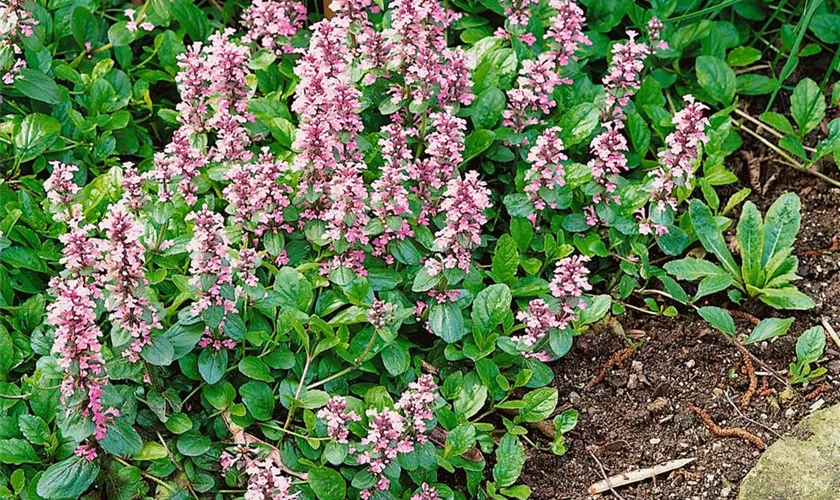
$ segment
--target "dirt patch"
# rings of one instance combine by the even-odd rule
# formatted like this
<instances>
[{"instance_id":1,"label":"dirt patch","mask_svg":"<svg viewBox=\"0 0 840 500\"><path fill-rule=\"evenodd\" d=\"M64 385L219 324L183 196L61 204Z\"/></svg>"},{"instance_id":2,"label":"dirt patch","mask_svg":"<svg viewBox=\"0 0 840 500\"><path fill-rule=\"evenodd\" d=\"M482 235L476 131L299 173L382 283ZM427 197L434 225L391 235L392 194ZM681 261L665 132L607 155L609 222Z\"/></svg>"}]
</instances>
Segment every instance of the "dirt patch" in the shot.
<instances>
[{"instance_id":1,"label":"dirt patch","mask_svg":"<svg viewBox=\"0 0 840 500\"><path fill-rule=\"evenodd\" d=\"M616 318L626 333L633 331L644 342L622 367L610 369L604 381L588 391L585 386L615 352L628 346L620 328L601 327L577 339L572 352L553 366L562 405L570 404L580 411L579 425L568 436L570 451L560 458L547 451L531 449L522 478L533 490L533 499L588 499L587 487L604 478L594 456L601 462L608 476L681 458L696 457L696 461L682 469L619 491L624 499L695 498L736 498L739 483L756 462L761 452L753 445L740 439L715 437L688 405L702 407L720 427L741 427L761 438L768 446L791 428L816 405L827 405L837 401L840 384L840 348L830 342L821 365L830 368L827 376L808 387L796 386L792 391L758 367L760 387L749 408L741 408L741 398L750 385L738 350L696 316L687 313L672 319L633 313ZM797 285L818 303L814 311L787 313L775 311L760 304L745 304L744 309L760 318L793 316L797 319L787 336L748 347L751 352L782 375L795 358L795 339L824 316L833 321L840 316L840 252L813 252L831 247L832 239L840 233L840 192L788 167L780 167L765 195L751 197L763 211L784 191L797 191L803 202L803 225L796 245L802 279ZM750 185L746 162L735 157L730 167L746 185ZM747 334L753 326L748 320L735 319L740 334ZM830 386L813 401L804 397L822 384Z\"/></svg>"}]
</instances>

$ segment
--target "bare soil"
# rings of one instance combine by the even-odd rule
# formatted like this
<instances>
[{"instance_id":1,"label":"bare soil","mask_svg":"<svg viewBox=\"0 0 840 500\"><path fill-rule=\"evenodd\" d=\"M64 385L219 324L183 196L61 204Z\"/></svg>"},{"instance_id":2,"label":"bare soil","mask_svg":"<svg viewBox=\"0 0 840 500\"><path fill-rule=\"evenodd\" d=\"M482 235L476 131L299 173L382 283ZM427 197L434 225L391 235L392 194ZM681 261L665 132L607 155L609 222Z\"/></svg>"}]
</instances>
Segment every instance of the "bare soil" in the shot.
<instances>
[{"instance_id":1,"label":"bare soil","mask_svg":"<svg viewBox=\"0 0 840 500\"><path fill-rule=\"evenodd\" d=\"M533 489L533 499L588 499L587 487L609 476L682 458L696 457L695 461L683 469L617 490L623 499L696 499L737 497L739 484L761 454L755 446L741 439L716 437L687 405L691 404L706 410L720 427L741 427L760 437L768 446L816 407L837 402L840 383L840 347L828 339L826 355L819 365L829 368L827 376L806 387L799 385L791 390L756 366L760 382L768 381L763 395L757 393L747 409L740 404L749 382L740 353L730 342L692 313L683 310L678 318L655 317L639 313L622 314L611 326L603 326L578 338L572 351L553 366L562 403L580 410L579 426L567 435L570 452L560 458L546 450L530 449L522 479ZM795 342L799 335L825 317L840 331L840 252L818 252L831 246L832 238L840 234L840 191L786 166L774 165L772 161L761 161L760 183L751 198L764 211L782 191L797 191L803 202L803 225L794 251L800 256L800 288L818 303L814 311L787 313L773 310L759 303L729 304L722 293L709 303L749 312L759 318L795 316L796 320L787 336L747 347L752 353L783 376L795 357ZM643 341L632 358L622 367L610 370L605 380L589 391L583 388L615 351L627 347L628 340ZM751 185L747 158L734 156L729 166L747 186ZM735 318L739 334L747 335L754 325L748 320ZM828 384L817 397L808 398L817 386ZM756 144L745 143L745 150L761 153ZM837 173L836 165L824 165L825 173Z\"/></svg>"}]
</instances>

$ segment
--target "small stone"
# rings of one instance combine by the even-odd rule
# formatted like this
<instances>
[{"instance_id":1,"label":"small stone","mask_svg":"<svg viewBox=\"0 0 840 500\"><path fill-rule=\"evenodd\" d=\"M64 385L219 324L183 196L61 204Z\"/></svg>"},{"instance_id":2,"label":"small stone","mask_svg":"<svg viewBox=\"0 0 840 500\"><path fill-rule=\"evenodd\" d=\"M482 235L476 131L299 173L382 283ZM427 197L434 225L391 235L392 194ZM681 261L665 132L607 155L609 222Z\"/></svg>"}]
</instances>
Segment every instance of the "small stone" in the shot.
<instances>
[{"instance_id":1,"label":"small stone","mask_svg":"<svg viewBox=\"0 0 840 500\"><path fill-rule=\"evenodd\" d=\"M791 419L795 415L795 411L793 408L789 408L785 411L784 416L787 419Z\"/></svg>"},{"instance_id":2,"label":"small stone","mask_svg":"<svg viewBox=\"0 0 840 500\"><path fill-rule=\"evenodd\" d=\"M840 373L840 360L831 360L827 365L828 370L832 373L836 374Z\"/></svg>"},{"instance_id":3,"label":"small stone","mask_svg":"<svg viewBox=\"0 0 840 500\"><path fill-rule=\"evenodd\" d=\"M692 359L685 363L687 368L692 368L696 365L696 361L693 359Z\"/></svg>"},{"instance_id":4,"label":"small stone","mask_svg":"<svg viewBox=\"0 0 840 500\"><path fill-rule=\"evenodd\" d=\"M581 401L581 397L577 392L573 391L569 394L569 401L573 406L577 406L580 405Z\"/></svg>"},{"instance_id":5,"label":"small stone","mask_svg":"<svg viewBox=\"0 0 840 500\"><path fill-rule=\"evenodd\" d=\"M653 413L660 412L667 408L668 404L668 400L663 397L658 397L652 402L648 406L648 410Z\"/></svg>"},{"instance_id":6,"label":"small stone","mask_svg":"<svg viewBox=\"0 0 840 500\"><path fill-rule=\"evenodd\" d=\"M788 402L794 397L794 392L789 388L787 388L779 394L779 398L781 403L784 404Z\"/></svg>"},{"instance_id":7,"label":"small stone","mask_svg":"<svg viewBox=\"0 0 840 500\"><path fill-rule=\"evenodd\" d=\"M732 491L732 489L728 487L721 489L721 491L720 496L723 498L728 498Z\"/></svg>"},{"instance_id":8,"label":"small stone","mask_svg":"<svg viewBox=\"0 0 840 500\"><path fill-rule=\"evenodd\" d=\"M719 398L722 394L723 396L723 391L721 388L717 387L715 387L712 392L714 397L717 398Z\"/></svg>"},{"instance_id":9,"label":"small stone","mask_svg":"<svg viewBox=\"0 0 840 500\"><path fill-rule=\"evenodd\" d=\"M657 445L663 441L659 438L653 438L648 442L653 445Z\"/></svg>"}]
</instances>

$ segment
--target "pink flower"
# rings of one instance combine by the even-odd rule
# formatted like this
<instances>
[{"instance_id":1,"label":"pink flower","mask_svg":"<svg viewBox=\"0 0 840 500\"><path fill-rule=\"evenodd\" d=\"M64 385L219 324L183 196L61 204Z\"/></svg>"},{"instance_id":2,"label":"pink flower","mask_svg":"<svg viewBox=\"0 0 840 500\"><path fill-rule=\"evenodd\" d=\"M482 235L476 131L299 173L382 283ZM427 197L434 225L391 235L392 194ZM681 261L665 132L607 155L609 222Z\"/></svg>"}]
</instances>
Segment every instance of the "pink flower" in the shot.
<instances>
[{"instance_id":1,"label":"pink flower","mask_svg":"<svg viewBox=\"0 0 840 500\"><path fill-rule=\"evenodd\" d=\"M407 220L401 217L410 213L408 194L405 184L408 179L406 171L408 165L412 162L413 156L408 144L408 137L416 135L415 129L406 129L397 124L390 124L381 128L386 136L379 140L381 154L385 163L381 168L379 178L374 181L371 186L373 190L370 198L371 207L374 214L383 224L384 232L373 241L374 250L372 255L379 256L384 255L387 243L393 239L401 240L409 236L413 236L413 232Z\"/></svg>"},{"instance_id":2,"label":"pink flower","mask_svg":"<svg viewBox=\"0 0 840 500\"><path fill-rule=\"evenodd\" d=\"M350 422L357 422L362 420L353 410L348 410L346 398L339 396L333 396L328 402L326 406L318 411L317 417L325 422L327 426L327 436L335 438L338 443L348 443L347 438L349 435L349 430L347 427Z\"/></svg>"},{"instance_id":3,"label":"pink flower","mask_svg":"<svg viewBox=\"0 0 840 500\"><path fill-rule=\"evenodd\" d=\"M222 317L218 326L218 332L224 331L225 317L230 313L237 313L235 298L237 294L233 283L232 268L229 256L229 242L224 230L223 219L221 215L209 211L206 205L199 211L189 214L185 220L193 223L193 236L186 248L190 253L190 285L196 288L197 294L191 310L192 316L197 316L210 307L221 307ZM204 346L212 346L218 349L231 346L231 342L222 342L209 327L206 328Z\"/></svg>"},{"instance_id":4,"label":"pink flower","mask_svg":"<svg viewBox=\"0 0 840 500\"><path fill-rule=\"evenodd\" d=\"M421 486L421 490L417 493L411 497L411 500L441 500L435 488L431 486L424 482Z\"/></svg>"},{"instance_id":5,"label":"pink flower","mask_svg":"<svg viewBox=\"0 0 840 500\"><path fill-rule=\"evenodd\" d=\"M255 43L257 46L271 50L277 54L288 53L294 50L290 41L305 24L307 11L303 3L293 0L253 0L247 8L242 12L241 23L247 30L241 41L245 43Z\"/></svg>"},{"instance_id":6,"label":"pink flower","mask_svg":"<svg viewBox=\"0 0 840 500\"><path fill-rule=\"evenodd\" d=\"M551 40L557 64L561 67L568 65L569 59L576 60L575 54L581 45L591 45L592 43L587 36L582 33L586 20L583 10L571 0L549 0L549 6L556 10L557 14L550 19L550 25L545 35L546 39Z\"/></svg>"},{"instance_id":7,"label":"pink flower","mask_svg":"<svg viewBox=\"0 0 840 500\"><path fill-rule=\"evenodd\" d=\"M132 362L138 361L143 347L151 343L151 334L154 329L163 329L158 312L151 306L145 294L148 283L145 277L145 249L141 243L144 227L128 210L122 202L111 206L109 212L99 226L105 233L106 238L99 241L99 251L102 256L102 266L104 273L105 288L109 292L104 305L109 312L112 325L127 332L133 340L130 346L122 354Z\"/></svg>"},{"instance_id":8,"label":"pink flower","mask_svg":"<svg viewBox=\"0 0 840 500\"><path fill-rule=\"evenodd\" d=\"M127 31L131 32L135 32L139 29L142 29L146 31L151 31L154 29L154 25L148 22L138 23L142 17L135 20L136 10L128 8L124 10L124 14L128 17L129 21L127 22L126 27Z\"/></svg>"},{"instance_id":9,"label":"pink flower","mask_svg":"<svg viewBox=\"0 0 840 500\"><path fill-rule=\"evenodd\" d=\"M505 7L505 14L508 18L509 23L514 26L527 26L530 18L530 11L527 6L531 3L539 4L539 0L511 0L510 5Z\"/></svg>"},{"instance_id":10,"label":"pink flower","mask_svg":"<svg viewBox=\"0 0 840 500\"><path fill-rule=\"evenodd\" d=\"M74 453L76 456L81 457L88 461L88 462L92 462L98 456L97 450L95 445L89 444L81 444L75 449Z\"/></svg>"},{"instance_id":11,"label":"pink flower","mask_svg":"<svg viewBox=\"0 0 840 500\"><path fill-rule=\"evenodd\" d=\"M659 153L660 167L651 172L652 181L648 188L659 210L664 210L667 205L676 209L676 201L672 193L678 187L690 188L694 173L694 165L699 155L699 145L707 143L709 139L704 130L710 122L704 116L703 112L708 109L704 104L695 101L694 96L687 95L683 97L687 105L674 115L672 122L676 126L676 130L667 136L665 142L668 147Z\"/></svg>"},{"instance_id":12,"label":"pink flower","mask_svg":"<svg viewBox=\"0 0 840 500\"><path fill-rule=\"evenodd\" d=\"M561 299L575 299L580 297L584 291L590 291L592 288L588 281L589 270L585 267L585 263L589 261L589 258L584 256L572 256L564 258L557 262L553 279L549 284L550 291L554 297Z\"/></svg>"},{"instance_id":13,"label":"pink flower","mask_svg":"<svg viewBox=\"0 0 840 500\"><path fill-rule=\"evenodd\" d=\"M122 184L123 192L122 199L132 211L139 212L144 206L146 202L150 200L149 196L145 195L143 191L144 180L132 162L125 162L122 164L123 174L123 180Z\"/></svg>"},{"instance_id":14,"label":"pink flower","mask_svg":"<svg viewBox=\"0 0 840 500\"><path fill-rule=\"evenodd\" d=\"M172 139L163 152L156 153L154 157L155 169L146 173L144 177L156 181L158 185L158 197L161 202L170 201L176 180L178 190L183 196L188 205L194 205L197 200L197 188L192 181L200 175L200 170L208 163L203 154L192 146L185 129L179 128L173 134Z\"/></svg>"},{"instance_id":15,"label":"pink flower","mask_svg":"<svg viewBox=\"0 0 840 500\"><path fill-rule=\"evenodd\" d=\"M235 163L225 175L229 183L223 190L223 195L228 202L233 213L231 221L236 224L244 224L247 229L253 231L256 236L260 237L266 232L276 233L281 231L292 232L293 228L285 221L284 210L292 204L289 198L293 190L281 181L290 173L290 167L286 162L275 159L265 148L255 161L244 163Z\"/></svg>"},{"instance_id":16,"label":"pink flower","mask_svg":"<svg viewBox=\"0 0 840 500\"><path fill-rule=\"evenodd\" d=\"M557 186L565 186L564 173L562 162L568 159L566 155L562 153L564 146L558 135L560 127L553 127L546 130L536 139L536 143L529 152L527 160L533 164L526 173L524 190L529 200L531 200L537 210L541 210L548 206L556 209L556 203L544 201L541 195L541 190L552 191Z\"/></svg>"},{"instance_id":17,"label":"pink flower","mask_svg":"<svg viewBox=\"0 0 840 500\"><path fill-rule=\"evenodd\" d=\"M0 7L0 18L2 18L2 37L0 37L0 48L8 51L9 61L14 60L13 64L3 75L2 79L5 84L9 85L13 84L23 68L27 66L25 59L20 56L24 53L21 44L22 37L31 37L34 33L34 26L38 25L39 21L35 19L31 12L24 8L26 0L5 0Z\"/></svg>"},{"instance_id":18,"label":"pink flower","mask_svg":"<svg viewBox=\"0 0 840 500\"><path fill-rule=\"evenodd\" d=\"M246 490L243 496L246 500L294 500L300 497L300 492L290 493L293 485L290 479L283 475L283 468L271 458L260 459L259 450L242 445L236 448L233 454L226 451L221 454L220 461L223 476L232 468L240 471L247 480Z\"/></svg>"},{"instance_id":19,"label":"pink flower","mask_svg":"<svg viewBox=\"0 0 840 500\"><path fill-rule=\"evenodd\" d=\"M510 339L515 342L521 342L524 346L531 347L548 335L552 328L559 328L560 324L555 313L551 311L548 305L541 299L533 299L529 304L527 310L517 312L516 319L525 325L525 334L521 336L514 336Z\"/></svg>"},{"instance_id":20,"label":"pink flower","mask_svg":"<svg viewBox=\"0 0 840 500\"><path fill-rule=\"evenodd\" d=\"M74 173L78 171L78 167L74 165L70 165L55 161L51 161L50 164L54 170L51 175L44 183L44 189L46 192L47 199L57 204L64 205L69 204L80 190L79 186L74 183Z\"/></svg>"},{"instance_id":21,"label":"pink flower","mask_svg":"<svg viewBox=\"0 0 840 500\"><path fill-rule=\"evenodd\" d=\"M397 306L393 304L377 299L376 298L372 303L366 319L373 325L378 328L382 328L394 323L397 310Z\"/></svg>"},{"instance_id":22,"label":"pink flower","mask_svg":"<svg viewBox=\"0 0 840 500\"><path fill-rule=\"evenodd\" d=\"M487 221L484 211L492 206L489 198L490 192L485 183L478 179L478 173L470 170L463 179L457 178L450 181L442 198L440 209L445 215L446 226L437 232L435 236L435 248L443 254L441 262L444 268L449 269L457 268L469 273L472 249L481 243L481 228Z\"/></svg>"}]
</instances>

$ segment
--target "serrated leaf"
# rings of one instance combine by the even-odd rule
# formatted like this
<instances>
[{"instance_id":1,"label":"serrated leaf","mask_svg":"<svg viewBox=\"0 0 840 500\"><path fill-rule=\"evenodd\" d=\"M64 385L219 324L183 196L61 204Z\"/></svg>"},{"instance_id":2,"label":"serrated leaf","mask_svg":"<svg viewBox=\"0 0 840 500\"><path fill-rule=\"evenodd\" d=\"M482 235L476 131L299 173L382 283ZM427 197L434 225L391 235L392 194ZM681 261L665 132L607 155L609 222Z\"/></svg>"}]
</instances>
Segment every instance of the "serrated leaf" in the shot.
<instances>
[{"instance_id":1,"label":"serrated leaf","mask_svg":"<svg viewBox=\"0 0 840 500\"><path fill-rule=\"evenodd\" d=\"M515 241L510 235L505 234L497 241L491 264L491 269L494 280L498 283L504 283L510 281L515 275L519 267L520 259L518 249Z\"/></svg>"},{"instance_id":2,"label":"serrated leaf","mask_svg":"<svg viewBox=\"0 0 840 500\"><path fill-rule=\"evenodd\" d=\"M714 254L718 259L726 270L740 281L741 277L740 271L725 241L716 221L709 208L702 201L693 198L690 203L689 210L690 219L698 238L706 250Z\"/></svg>"},{"instance_id":3,"label":"serrated leaf","mask_svg":"<svg viewBox=\"0 0 840 500\"><path fill-rule=\"evenodd\" d=\"M510 290L507 285L501 284L496 284L488 287L477 294L474 300L471 317L474 329L478 334L483 335L489 334L495 327L503 321L506 314L509 311L512 298Z\"/></svg>"},{"instance_id":4,"label":"serrated leaf","mask_svg":"<svg viewBox=\"0 0 840 500\"><path fill-rule=\"evenodd\" d=\"M763 232L763 222L760 212L752 202L746 202L743 207L737 227L737 240L739 244L742 262L742 275L745 283L759 287L763 280L762 261L762 252L764 239Z\"/></svg>"},{"instance_id":5,"label":"serrated leaf","mask_svg":"<svg viewBox=\"0 0 840 500\"><path fill-rule=\"evenodd\" d=\"M768 210L765 218L763 232L763 244L761 266L765 267L775 255L786 250L792 246L800 228L801 218L800 212L801 204L798 196L794 193L785 193L776 200Z\"/></svg>"},{"instance_id":6,"label":"serrated leaf","mask_svg":"<svg viewBox=\"0 0 840 500\"><path fill-rule=\"evenodd\" d=\"M801 137L818 127L825 115L826 107L825 99L819 86L814 81L809 78L805 78L797 84L791 96L791 115L799 128L799 136Z\"/></svg>"},{"instance_id":7,"label":"serrated leaf","mask_svg":"<svg viewBox=\"0 0 840 500\"><path fill-rule=\"evenodd\" d=\"M100 470L98 463L89 461L81 457L73 456L65 460L50 466L39 479L37 486L37 494L45 499L52 500L75 498L80 498L96 479Z\"/></svg>"},{"instance_id":8,"label":"serrated leaf","mask_svg":"<svg viewBox=\"0 0 840 500\"><path fill-rule=\"evenodd\" d=\"M553 388L540 388L526 394L522 399L524 404L519 413L518 420L522 422L538 422L547 419L555 409L558 401L558 391Z\"/></svg>"},{"instance_id":9,"label":"serrated leaf","mask_svg":"<svg viewBox=\"0 0 840 500\"><path fill-rule=\"evenodd\" d=\"M826 342L824 330L821 326L816 326L806 331L797 339L796 348L797 359L801 362L810 363L816 361L822 357Z\"/></svg>"},{"instance_id":10,"label":"serrated leaf","mask_svg":"<svg viewBox=\"0 0 840 500\"><path fill-rule=\"evenodd\" d=\"M525 462L525 452L524 447L516 436L507 432L499 442L496 452L496 463L493 468L493 478L499 486L509 486L516 482L521 474L523 466Z\"/></svg>"},{"instance_id":11,"label":"serrated leaf","mask_svg":"<svg viewBox=\"0 0 840 500\"><path fill-rule=\"evenodd\" d=\"M776 309L801 310L805 310L812 309L815 305L814 301L809 297L792 286L783 288L769 288L760 290L759 299L765 303Z\"/></svg>"}]
</instances>

